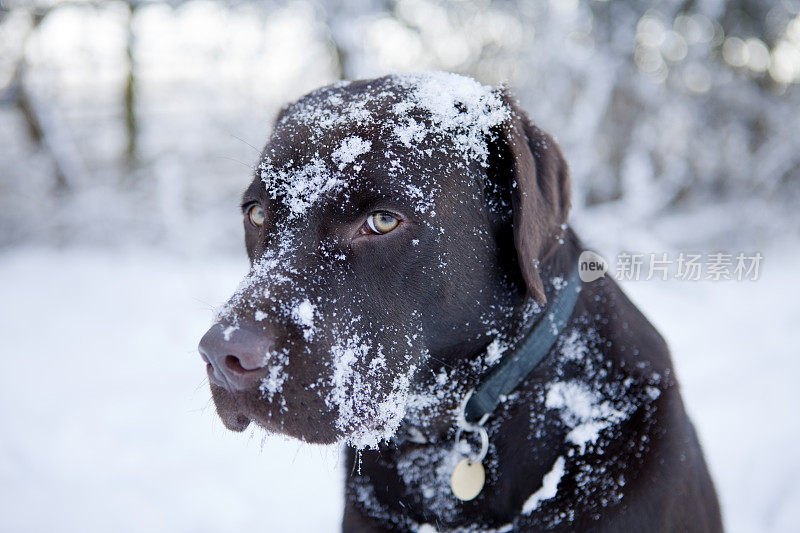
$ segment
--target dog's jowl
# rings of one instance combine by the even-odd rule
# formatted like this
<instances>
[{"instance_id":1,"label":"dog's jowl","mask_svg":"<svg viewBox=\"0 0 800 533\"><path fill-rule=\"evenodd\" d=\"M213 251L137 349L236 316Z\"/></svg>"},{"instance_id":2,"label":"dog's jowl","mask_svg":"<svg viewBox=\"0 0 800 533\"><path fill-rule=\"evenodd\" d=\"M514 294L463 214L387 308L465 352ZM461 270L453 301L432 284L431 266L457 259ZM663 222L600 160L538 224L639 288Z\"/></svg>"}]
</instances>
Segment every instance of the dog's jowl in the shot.
<instances>
[{"instance_id":1,"label":"dog's jowl","mask_svg":"<svg viewBox=\"0 0 800 533\"><path fill-rule=\"evenodd\" d=\"M585 282L578 277L578 258L584 248L569 226L570 188L567 165L552 138L532 124L508 93L454 74L428 73L331 84L282 109L242 203L246 247L252 268L200 343L217 409L227 428L240 431L251 424L313 443L347 443L345 531L584 531L719 531L722 526L717 501L697 438L685 412L665 341L608 276Z\"/></svg>"}]
</instances>

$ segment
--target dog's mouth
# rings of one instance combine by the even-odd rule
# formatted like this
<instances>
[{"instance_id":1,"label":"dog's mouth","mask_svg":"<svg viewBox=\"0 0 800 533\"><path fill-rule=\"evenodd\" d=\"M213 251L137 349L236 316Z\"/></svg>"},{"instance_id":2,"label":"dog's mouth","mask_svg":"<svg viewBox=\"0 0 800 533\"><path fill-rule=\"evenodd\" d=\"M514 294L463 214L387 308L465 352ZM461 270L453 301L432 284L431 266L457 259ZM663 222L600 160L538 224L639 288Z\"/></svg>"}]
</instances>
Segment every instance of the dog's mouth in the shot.
<instances>
[{"instance_id":1,"label":"dog's mouth","mask_svg":"<svg viewBox=\"0 0 800 533\"><path fill-rule=\"evenodd\" d=\"M207 364L207 372L212 396L218 415L227 429L238 432L244 431L254 422L269 432L280 432L281 428L273 421L272 414L266 401L255 386L248 390L235 390L215 373L215 370L211 364Z\"/></svg>"},{"instance_id":2,"label":"dog's mouth","mask_svg":"<svg viewBox=\"0 0 800 533\"><path fill-rule=\"evenodd\" d=\"M219 417L227 429L238 432L244 431L250 424L252 419L246 414L242 400L236 398L236 395L230 392L222 386L212 381L213 369L208 368L209 377L212 396Z\"/></svg>"},{"instance_id":3,"label":"dog's mouth","mask_svg":"<svg viewBox=\"0 0 800 533\"><path fill-rule=\"evenodd\" d=\"M298 395L294 389L268 398L258 385L246 390L231 389L228 385L222 384L213 376L214 368L208 368L210 388L217 413L226 428L236 432L244 432L252 422L270 434L280 434L296 438L306 442L318 444L332 444L342 439L341 433L336 427L336 417L334 413L317 403L304 391Z\"/></svg>"}]
</instances>

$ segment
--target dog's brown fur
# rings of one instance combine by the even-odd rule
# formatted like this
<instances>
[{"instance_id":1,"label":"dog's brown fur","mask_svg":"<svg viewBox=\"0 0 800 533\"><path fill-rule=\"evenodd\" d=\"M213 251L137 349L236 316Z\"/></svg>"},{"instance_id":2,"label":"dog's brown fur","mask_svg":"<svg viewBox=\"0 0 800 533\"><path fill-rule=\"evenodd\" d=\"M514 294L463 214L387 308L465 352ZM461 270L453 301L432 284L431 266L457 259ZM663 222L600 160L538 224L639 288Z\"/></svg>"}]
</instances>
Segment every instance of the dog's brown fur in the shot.
<instances>
[{"instance_id":1,"label":"dog's brown fur","mask_svg":"<svg viewBox=\"0 0 800 533\"><path fill-rule=\"evenodd\" d=\"M605 278L586 284L570 321L555 348L509 399L501 404L486 424L490 438L486 485L476 499L462 503L451 496L447 482L458 404L487 371L487 346L500 337L513 344L559 289L559 282L572 270L583 247L566 224L570 202L568 168L556 143L528 120L505 92L490 100L506 117L485 133L486 155L459 152L446 133L417 139L414 146L390 142L387 128L414 85L394 76L325 88L284 109L264 154L264 165L244 197L244 208L258 203L267 211L267 221L261 229L245 221L247 250L255 269L200 346L209 366L214 398L226 426L241 431L252 419L268 429L316 442L370 437L388 423L396 437L360 453L348 448L344 531L403 531L429 524L444 530L512 529L516 531L721 531L719 508L696 435L686 415L664 340L611 279ZM335 175L348 182L344 191L327 190L296 218L288 204L291 188L264 188L263 175L290 177L312 158L337 162L335 148L354 136L369 140L370 150L358 161L333 166ZM548 398L557 386L576 386L620 416L607 420L594 441L577 444L568 434L574 425ZM366 382L341 388L351 394L366 393L382 406L393 398L410 398L401 421L338 397L336 365L329 354L341 354L342 331L367 346L351 366ZM556 492L527 514L521 510L559 457L566 464ZM386 235L364 235L362 221L374 210L397 212L402 224ZM252 363L252 353L284 354L280 368L285 374L279 391L258 386L275 368ZM312 304L322 322L309 334L288 309L302 297ZM330 125L331 110L356 103L372 118ZM434 209L423 209L403 195L417 189L434 196ZM423 110L409 111L416 121L430 125L432 117ZM398 388L398 375L412 378L407 389ZM315 131L315 116L328 125ZM223 330L232 326L232 338L223 339ZM342 422L345 405L353 416Z\"/></svg>"}]
</instances>

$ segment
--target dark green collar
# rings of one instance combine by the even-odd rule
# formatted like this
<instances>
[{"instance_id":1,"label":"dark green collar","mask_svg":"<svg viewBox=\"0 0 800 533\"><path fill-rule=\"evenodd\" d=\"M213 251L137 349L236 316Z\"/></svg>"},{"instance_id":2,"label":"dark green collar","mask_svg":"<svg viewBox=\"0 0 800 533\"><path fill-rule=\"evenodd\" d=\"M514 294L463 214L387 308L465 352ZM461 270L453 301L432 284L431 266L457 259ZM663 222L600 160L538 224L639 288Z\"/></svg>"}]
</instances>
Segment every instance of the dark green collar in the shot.
<instances>
[{"instance_id":1,"label":"dark green collar","mask_svg":"<svg viewBox=\"0 0 800 533\"><path fill-rule=\"evenodd\" d=\"M464 408L464 419L471 424L482 424L496 408L502 397L507 396L517 388L547 355L563 330L572 314L581 290L581 280L576 266L538 321L526 335L517 348L488 373L473 391Z\"/></svg>"}]
</instances>

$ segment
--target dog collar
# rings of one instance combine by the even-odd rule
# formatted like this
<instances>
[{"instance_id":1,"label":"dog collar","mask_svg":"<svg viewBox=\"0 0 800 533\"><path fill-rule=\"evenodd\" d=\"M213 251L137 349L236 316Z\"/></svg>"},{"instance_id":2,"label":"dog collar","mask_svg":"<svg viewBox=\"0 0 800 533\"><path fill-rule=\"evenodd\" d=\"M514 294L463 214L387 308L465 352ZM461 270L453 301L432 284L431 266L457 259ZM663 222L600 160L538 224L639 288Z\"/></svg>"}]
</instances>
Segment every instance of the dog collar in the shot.
<instances>
[{"instance_id":1,"label":"dog collar","mask_svg":"<svg viewBox=\"0 0 800 533\"><path fill-rule=\"evenodd\" d=\"M485 473L482 463L488 451L489 445L489 436L484 424L497 407L499 403L523 382L551 350L572 314L581 290L581 283L577 266L566 281L564 281L549 307L545 310L540 319L523 338L517 349L499 363L465 398L459 410L458 427L455 439L455 452L460 453L459 441L464 432L478 433L481 444L479 454L462 458L456 466L451 476L451 490L456 497L465 501L474 499L481 491L485 482Z\"/></svg>"},{"instance_id":2,"label":"dog collar","mask_svg":"<svg viewBox=\"0 0 800 533\"><path fill-rule=\"evenodd\" d=\"M538 365L552 348L571 316L581 290L581 280L576 266L540 319L525 336L518 348L500 362L479 384L468 396L463 411L465 421L469 424L482 424L495 409L503 397L507 396L517 388Z\"/></svg>"}]
</instances>

